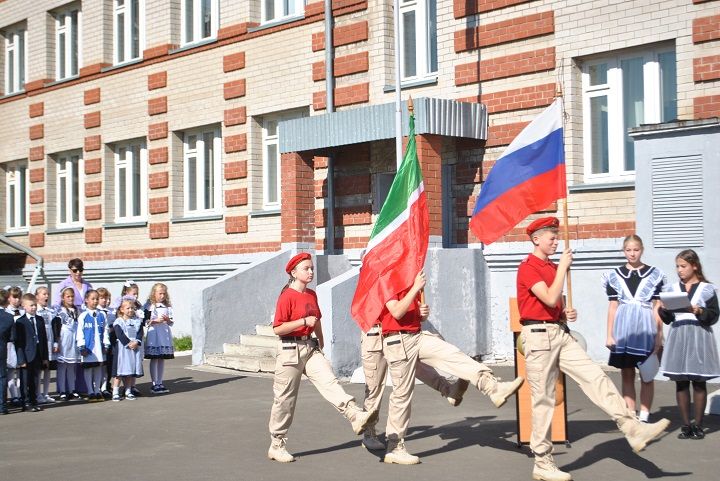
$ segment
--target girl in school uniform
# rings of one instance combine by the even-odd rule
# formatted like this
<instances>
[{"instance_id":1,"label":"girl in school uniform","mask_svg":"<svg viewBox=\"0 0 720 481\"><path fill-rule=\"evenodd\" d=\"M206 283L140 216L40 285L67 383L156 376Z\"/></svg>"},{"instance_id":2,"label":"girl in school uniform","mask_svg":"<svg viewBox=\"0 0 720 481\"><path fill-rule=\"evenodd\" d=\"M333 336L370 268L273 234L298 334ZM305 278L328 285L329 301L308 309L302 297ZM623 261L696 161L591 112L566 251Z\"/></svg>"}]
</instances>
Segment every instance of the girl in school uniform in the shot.
<instances>
[{"instance_id":1,"label":"girl in school uniform","mask_svg":"<svg viewBox=\"0 0 720 481\"><path fill-rule=\"evenodd\" d=\"M273 386L274 395L269 424L271 443L268 453L269 459L285 463L296 460L286 449L286 436L292 421L299 391L301 377L304 372L324 398L328 401L350 422L355 433L359 434L377 418L377 410L371 413L360 409L356 404L354 398L343 390L333 372L329 363L322 353L323 339L320 321L321 315L315 292L307 287L313 278L313 265L310 253L301 253L290 259L285 270L290 276L289 282L283 289L277 301L273 330L280 337Z\"/></svg>"},{"instance_id":2,"label":"girl in school uniform","mask_svg":"<svg viewBox=\"0 0 720 481\"><path fill-rule=\"evenodd\" d=\"M97 309L99 297L96 290L91 289L86 292L84 300L86 309L78 318L78 328L76 332L77 347L81 355L81 361L83 365L84 378L87 389L88 399L91 403L105 400L101 393L101 387L104 368L105 354L109 341L105 327L106 321L105 315Z\"/></svg>"},{"instance_id":3,"label":"girl in school uniform","mask_svg":"<svg viewBox=\"0 0 720 481\"><path fill-rule=\"evenodd\" d=\"M120 297L115 300L111 306L111 310L114 310L119 317L117 313L121 303L127 299L134 299L135 307L134 316L142 323L144 323L145 317L142 305L139 300L139 286L133 280L127 280L123 285ZM140 391L133 385L131 389L134 396L139 398L141 395Z\"/></svg>"},{"instance_id":4,"label":"girl in school uniform","mask_svg":"<svg viewBox=\"0 0 720 481\"><path fill-rule=\"evenodd\" d=\"M110 309L111 299L111 293L105 288L102 287L97 289L98 295L98 311L104 313L106 320L105 329L108 335L109 343L105 357L105 370L103 374L102 391L103 399L111 399L112 380L113 350L116 340L114 334L113 325L115 318L115 311Z\"/></svg>"},{"instance_id":5,"label":"girl in school uniform","mask_svg":"<svg viewBox=\"0 0 720 481\"><path fill-rule=\"evenodd\" d=\"M720 361L712 327L719 320L720 312L716 287L708 282L703 273L699 257L695 251L688 249L680 252L675 259L677 273L680 280L669 287L668 292L686 293L690 300L691 307L686 311L670 311L661 306L659 313L663 322L670 325L664 352L661 370L665 376L676 382L676 397L683 423L678 439L703 439L705 435L703 428L703 417L707 402L707 392L706 381L720 376ZM690 417L690 385L691 381L693 386L694 412L694 422Z\"/></svg>"},{"instance_id":6,"label":"girl in school uniform","mask_svg":"<svg viewBox=\"0 0 720 481\"><path fill-rule=\"evenodd\" d=\"M75 291L71 286L61 290L61 304L53 320L53 333L56 340L57 358L57 387L61 402L80 398L76 390L76 367L81 362L76 345L76 336L78 328L78 307L74 305Z\"/></svg>"},{"instance_id":7,"label":"girl in school uniform","mask_svg":"<svg viewBox=\"0 0 720 481\"><path fill-rule=\"evenodd\" d=\"M156 394L168 393L170 391L163 385L164 373L164 360L174 358L174 351L171 327L173 323L173 314L170 297L165 284L155 283L152 288L144 308L146 321L147 335L145 346L145 358L150 360L150 371L153 384L151 393Z\"/></svg>"},{"instance_id":8,"label":"girl in school uniform","mask_svg":"<svg viewBox=\"0 0 720 481\"><path fill-rule=\"evenodd\" d=\"M609 302L607 322L607 339L606 346L611 350L608 365L621 369L622 383L622 394L629 409L636 411L636 391L635 387L636 367L652 354L659 355L662 348L662 324L657 313L659 294L666 282L665 274L655 267L644 264L641 259L644 247L641 238L635 234L625 237L623 244L623 252L627 261L624 265L616 268L603 276L603 283ZM641 379L639 420L647 423L654 395L654 381L644 382Z\"/></svg>"},{"instance_id":9,"label":"girl in school uniform","mask_svg":"<svg viewBox=\"0 0 720 481\"><path fill-rule=\"evenodd\" d=\"M44 321L46 335L48 342L48 352L49 360L48 367L42 369L36 382L38 389L38 403L53 403L56 401L49 394L51 371L57 369L57 345L53 334L52 321L55 316L55 311L49 307L49 289L46 287L38 287L35 293L37 304L37 308L36 315L41 317Z\"/></svg>"},{"instance_id":10,"label":"girl in school uniform","mask_svg":"<svg viewBox=\"0 0 720 481\"><path fill-rule=\"evenodd\" d=\"M114 330L117 340L114 350L113 394L112 401L121 401L119 390L121 377L125 388L125 399L133 401L136 397L132 390L136 379L143 376L143 347L142 343L143 333L143 323L135 315L136 301L132 296L121 301L114 324Z\"/></svg>"},{"instance_id":11,"label":"girl in school uniform","mask_svg":"<svg viewBox=\"0 0 720 481\"><path fill-rule=\"evenodd\" d=\"M19 372L17 368L17 359L15 347L13 342L7 342L7 374L8 392L11 398L11 403L18 406L21 405L20 386L20 381ZM13 316L15 322L25 313L21 306L22 290L18 287L6 286L8 304L4 310Z\"/></svg>"}]
</instances>

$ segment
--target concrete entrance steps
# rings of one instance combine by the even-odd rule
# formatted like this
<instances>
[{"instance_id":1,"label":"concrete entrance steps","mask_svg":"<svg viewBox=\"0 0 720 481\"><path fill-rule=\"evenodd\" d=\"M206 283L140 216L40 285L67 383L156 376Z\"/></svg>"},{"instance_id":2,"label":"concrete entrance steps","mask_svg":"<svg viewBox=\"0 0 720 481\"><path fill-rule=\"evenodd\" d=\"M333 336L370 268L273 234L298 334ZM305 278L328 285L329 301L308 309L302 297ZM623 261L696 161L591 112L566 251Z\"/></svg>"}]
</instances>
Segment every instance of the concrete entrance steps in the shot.
<instances>
[{"instance_id":1,"label":"concrete entrance steps","mask_svg":"<svg viewBox=\"0 0 720 481\"><path fill-rule=\"evenodd\" d=\"M214 366L249 372L274 372L278 338L274 333L270 325L255 325L256 335L240 335L240 343L223 343L223 354L212 354L206 356L205 363Z\"/></svg>"}]
</instances>

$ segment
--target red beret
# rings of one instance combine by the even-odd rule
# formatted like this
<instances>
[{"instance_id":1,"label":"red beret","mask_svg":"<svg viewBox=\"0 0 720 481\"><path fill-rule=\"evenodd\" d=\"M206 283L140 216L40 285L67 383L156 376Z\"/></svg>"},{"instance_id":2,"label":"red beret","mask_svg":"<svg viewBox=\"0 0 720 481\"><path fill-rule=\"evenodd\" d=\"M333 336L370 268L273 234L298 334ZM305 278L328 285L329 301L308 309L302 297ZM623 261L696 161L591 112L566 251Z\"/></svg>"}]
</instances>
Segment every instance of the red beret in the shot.
<instances>
[{"instance_id":1,"label":"red beret","mask_svg":"<svg viewBox=\"0 0 720 481\"><path fill-rule=\"evenodd\" d=\"M287 264L285 270L289 275L293 269L301 262L305 260L311 260L311 254L306 252L298 254L291 258Z\"/></svg>"},{"instance_id":2,"label":"red beret","mask_svg":"<svg viewBox=\"0 0 720 481\"><path fill-rule=\"evenodd\" d=\"M557 229L559 226L559 222L558 218L554 217L545 217L534 220L526 229L526 232L529 237L538 230L545 228L553 228Z\"/></svg>"}]
</instances>

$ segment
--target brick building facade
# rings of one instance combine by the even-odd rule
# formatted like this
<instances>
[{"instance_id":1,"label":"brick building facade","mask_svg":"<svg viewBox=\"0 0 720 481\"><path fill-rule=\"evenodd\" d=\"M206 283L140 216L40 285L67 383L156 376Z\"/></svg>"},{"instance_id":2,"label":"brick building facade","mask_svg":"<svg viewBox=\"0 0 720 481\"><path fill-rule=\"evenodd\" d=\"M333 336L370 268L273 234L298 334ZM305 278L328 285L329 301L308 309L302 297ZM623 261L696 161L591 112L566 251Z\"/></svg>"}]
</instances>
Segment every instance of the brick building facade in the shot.
<instances>
[{"instance_id":1,"label":"brick building facade","mask_svg":"<svg viewBox=\"0 0 720 481\"><path fill-rule=\"evenodd\" d=\"M65 262L72 257L83 257L92 273L110 284L133 276L196 288L262 253L274 252L290 244L327 250L327 155L335 157L335 250L354 259L367 242L383 193L383 177L395 171L394 146L392 139L294 152L280 152L283 121L326 114L324 11L322 1L143 0L41 1L1 0L0 5L0 121L3 133L0 137L0 223L5 236L38 252L56 279L63 276ZM566 101L566 138L571 236L589 245L607 246L635 228L634 160L626 129L644 123L714 117L720 112L720 1L704 0L401 0L404 45L402 57L403 95L483 104L487 113L488 139L428 134L418 135L418 148L430 200L432 233L450 248L482 247L468 230L468 219L484 177L505 147L534 116L551 103L560 84ZM334 0L334 107L340 112L394 101L393 8L390 0ZM492 255L514 255L527 249L521 225L487 251L492 271ZM104 266L112 266L116 274L101 277Z\"/></svg>"}]
</instances>

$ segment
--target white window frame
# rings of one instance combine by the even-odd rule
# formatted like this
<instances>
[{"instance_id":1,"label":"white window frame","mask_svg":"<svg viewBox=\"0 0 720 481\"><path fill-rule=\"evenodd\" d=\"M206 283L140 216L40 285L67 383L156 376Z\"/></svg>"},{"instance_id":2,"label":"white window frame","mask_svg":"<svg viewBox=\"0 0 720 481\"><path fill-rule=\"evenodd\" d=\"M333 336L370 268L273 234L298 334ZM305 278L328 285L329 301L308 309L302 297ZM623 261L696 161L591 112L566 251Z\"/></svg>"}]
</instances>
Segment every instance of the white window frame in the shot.
<instances>
[{"instance_id":1,"label":"white window frame","mask_svg":"<svg viewBox=\"0 0 720 481\"><path fill-rule=\"evenodd\" d=\"M268 210L276 209L280 207L281 197L281 157L279 151L279 122L283 117L276 115L264 117L262 123L262 163L263 195L263 209ZM268 155L268 147L275 146L276 163L274 173L276 181L275 186L270 185L270 171L271 167ZM276 201L272 201L270 194L274 186ZM274 135L270 131L270 127L274 124Z\"/></svg>"},{"instance_id":2,"label":"white window frame","mask_svg":"<svg viewBox=\"0 0 720 481\"><path fill-rule=\"evenodd\" d=\"M55 52L56 80L61 80L76 77L79 73L80 67L82 64L82 12L78 6L55 11L56 34L55 37ZM73 34L77 39L76 51L77 63L73 71ZM72 17L73 12L77 12L77 32L73 32ZM63 38L61 42L61 35Z\"/></svg>"},{"instance_id":3,"label":"white window frame","mask_svg":"<svg viewBox=\"0 0 720 481\"><path fill-rule=\"evenodd\" d=\"M261 0L261 23L269 23L291 18L304 16L304 12L305 0ZM271 4L273 8L271 12L268 8Z\"/></svg>"},{"instance_id":4,"label":"white window frame","mask_svg":"<svg viewBox=\"0 0 720 481\"><path fill-rule=\"evenodd\" d=\"M410 82L437 76L438 70L437 27L437 2L435 2L435 35L431 34L431 27L429 11L429 0L400 0L400 29L401 55L400 64L402 82ZM414 75L407 75L405 61L405 14L415 13L415 41L416 45L415 54L415 67L416 71ZM434 53L435 64L433 67L431 57ZM435 41L434 52L432 42Z\"/></svg>"},{"instance_id":5,"label":"white window frame","mask_svg":"<svg viewBox=\"0 0 720 481\"><path fill-rule=\"evenodd\" d=\"M115 65L125 63L142 58L144 47L145 49L145 0L113 0L113 61ZM138 16L138 26L137 39L133 37L132 20L133 13ZM137 55L133 56L133 43L137 40L138 48ZM123 19L122 26L119 21L121 14ZM122 50L119 43L122 38Z\"/></svg>"},{"instance_id":6,"label":"white window frame","mask_svg":"<svg viewBox=\"0 0 720 481\"><path fill-rule=\"evenodd\" d=\"M24 232L28 231L29 221L29 190L30 186L27 162L16 162L6 166L6 230L11 233L16 232Z\"/></svg>"},{"instance_id":7,"label":"white window frame","mask_svg":"<svg viewBox=\"0 0 720 481\"><path fill-rule=\"evenodd\" d=\"M584 179L586 183L605 183L633 181L635 177L635 170L626 170L625 138L626 130L623 108L623 74L621 66L623 61L643 57L643 123L648 124L671 120L662 118L662 92L660 64L658 60L658 55L675 51L674 47L664 47L662 48L638 50L583 62L582 69L583 113L583 131ZM608 155L608 172L594 173L592 163L593 144L591 110L591 98L607 97ZM590 67L607 64L607 83L590 86Z\"/></svg>"},{"instance_id":8,"label":"white window frame","mask_svg":"<svg viewBox=\"0 0 720 481\"><path fill-rule=\"evenodd\" d=\"M204 0L181 0L181 41L182 45L187 45L204 41L216 38L219 25L219 0L209 0L211 12L210 18L211 20L210 34L202 38L202 29L203 25L202 18L202 4ZM192 38L188 38L187 31L187 24L189 21L189 16L192 20ZM188 10L191 5L192 13Z\"/></svg>"},{"instance_id":9,"label":"white window frame","mask_svg":"<svg viewBox=\"0 0 720 481\"><path fill-rule=\"evenodd\" d=\"M114 221L118 224L123 223L140 222L147 219L148 162L146 145L143 139L115 145L115 180ZM136 166L135 159L137 155L139 162ZM133 215L137 208L138 213ZM136 200L140 205L135 205Z\"/></svg>"},{"instance_id":10,"label":"white window frame","mask_svg":"<svg viewBox=\"0 0 720 481\"><path fill-rule=\"evenodd\" d=\"M5 89L5 95L11 94L23 91L25 85L28 61L27 46L27 30L23 28L18 28L5 32L5 77L4 81ZM10 59L12 53L12 66Z\"/></svg>"},{"instance_id":11,"label":"white window frame","mask_svg":"<svg viewBox=\"0 0 720 481\"><path fill-rule=\"evenodd\" d=\"M56 217L56 226L60 228L66 228L81 227L84 205L84 190L83 160L80 152L68 152L56 156L56 204L57 208ZM73 180L75 177L77 184L77 219L73 219L73 206L75 202L73 188ZM65 184L65 190L64 195L61 186ZM65 221L63 221L63 213L65 216Z\"/></svg>"},{"instance_id":12,"label":"white window frame","mask_svg":"<svg viewBox=\"0 0 720 481\"><path fill-rule=\"evenodd\" d=\"M221 153L222 141L219 127L205 127L184 132L183 139L183 179L184 217L191 217L204 216L222 213ZM212 137L212 155L211 164L213 171L209 178L206 174L205 139L208 135ZM213 190L211 198L213 205L209 207L205 206L207 201L205 184L207 180L211 180ZM191 176L190 162L193 158L195 162L195 174ZM191 186L193 182L195 186L195 196L191 195ZM190 143L194 137L194 144ZM194 208L191 207L194 201Z\"/></svg>"}]
</instances>

